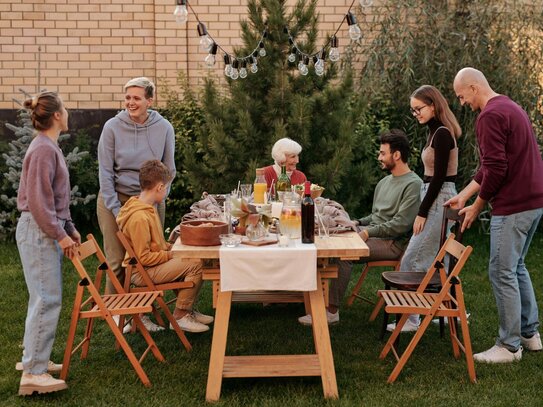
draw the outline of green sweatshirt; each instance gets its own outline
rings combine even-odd
[[[365,217],[359,220],[361,226],[364,226],[370,237],[377,238],[392,239],[396,240],[396,245],[403,249],[407,244],[412,231],[412,227],[420,205],[420,193],[422,181],[414,172],[410,172],[401,176],[397,176],[389,175],[380,180],[375,189],[372,210],[372,214]]]

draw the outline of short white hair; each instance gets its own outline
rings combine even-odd
[[[272,157],[277,165],[285,164],[287,155],[298,155],[301,153],[302,149],[301,145],[295,141],[289,138],[282,138],[277,141],[274,145],[271,152]]]
[[[143,88],[145,92],[145,98],[149,99],[154,97],[156,87],[152,81],[145,77],[138,77],[130,80],[124,85],[124,91],[131,87],[136,87]]]

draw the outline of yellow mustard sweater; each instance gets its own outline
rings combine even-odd
[[[120,229],[126,236],[143,266],[150,267],[159,265],[168,261],[168,250],[169,246],[164,237],[159,217],[155,207],[151,205],[141,202],[137,197],[131,197],[120,210],[116,219]],[[129,258],[127,253],[123,262],[124,268],[128,264]]]

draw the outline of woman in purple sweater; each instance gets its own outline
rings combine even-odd
[[[17,225],[16,239],[29,294],[29,298],[24,337],[24,348],[22,362],[17,364],[16,368],[23,371],[19,389],[19,395],[30,395],[34,392],[45,393],[66,389],[68,385],[62,380],[53,378],[49,373],[61,371],[62,366],[54,363],[49,360],[54,340],[62,303],[62,255],[72,258],[76,247],[80,242],[80,235],[72,223],[69,208],[71,191],[67,166],[63,154],[58,145],[58,139],[61,132],[68,130],[68,114],[60,97],[54,92],[42,92],[37,96],[26,101],[24,106],[31,111],[32,124],[38,133],[30,144],[25,155],[17,198],[17,205],[21,215]]]

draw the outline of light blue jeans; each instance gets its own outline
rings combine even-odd
[[[400,266],[400,271],[409,271],[426,272],[431,265],[440,248],[441,229],[444,209],[443,204],[448,200],[457,194],[454,182],[444,182],[440,191],[429,210],[423,230],[417,235],[413,235],[410,240],[402,258]],[[412,324],[417,325],[421,322],[418,314],[412,314],[408,317]],[[424,183],[421,187],[421,201],[423,200],[429,187],[429,183]]]
[[[496,301],[499,318],[499,336],[496,341],[497,345],[502,346],[512,351],[516,351],[520,345],[520,335],[527,337],[531,336],[537,332],[539,327],[537,302],[529,273],[524,262],[532,239],[543,213],[543,207],[506,216],[492,216],[490,224],[490,247],[489,276]]]
[[[46,373],[54,341],[60,313],[62,300],[62,273],[61,269],[63,254],[57,241],[49,237],[42,231],[29,212],[23,212],[19,220],[16,231],[16,240],[22,264],[29,297],[23,344],[24,348],[22,360],[24,371],[35,375]]]
[[[400,269],[402,271],[412,271],[425,272],[430,266],[440,248],[440,239],[443,214],[443,204],[448,200],[457,194],[454,182],[445,182],[430,209],[423,229],[418,235],[413,235],[410,240],[402,258]],[[421,188],[421,201],[424,197],[428,189],[429,183],[424,183]]]

